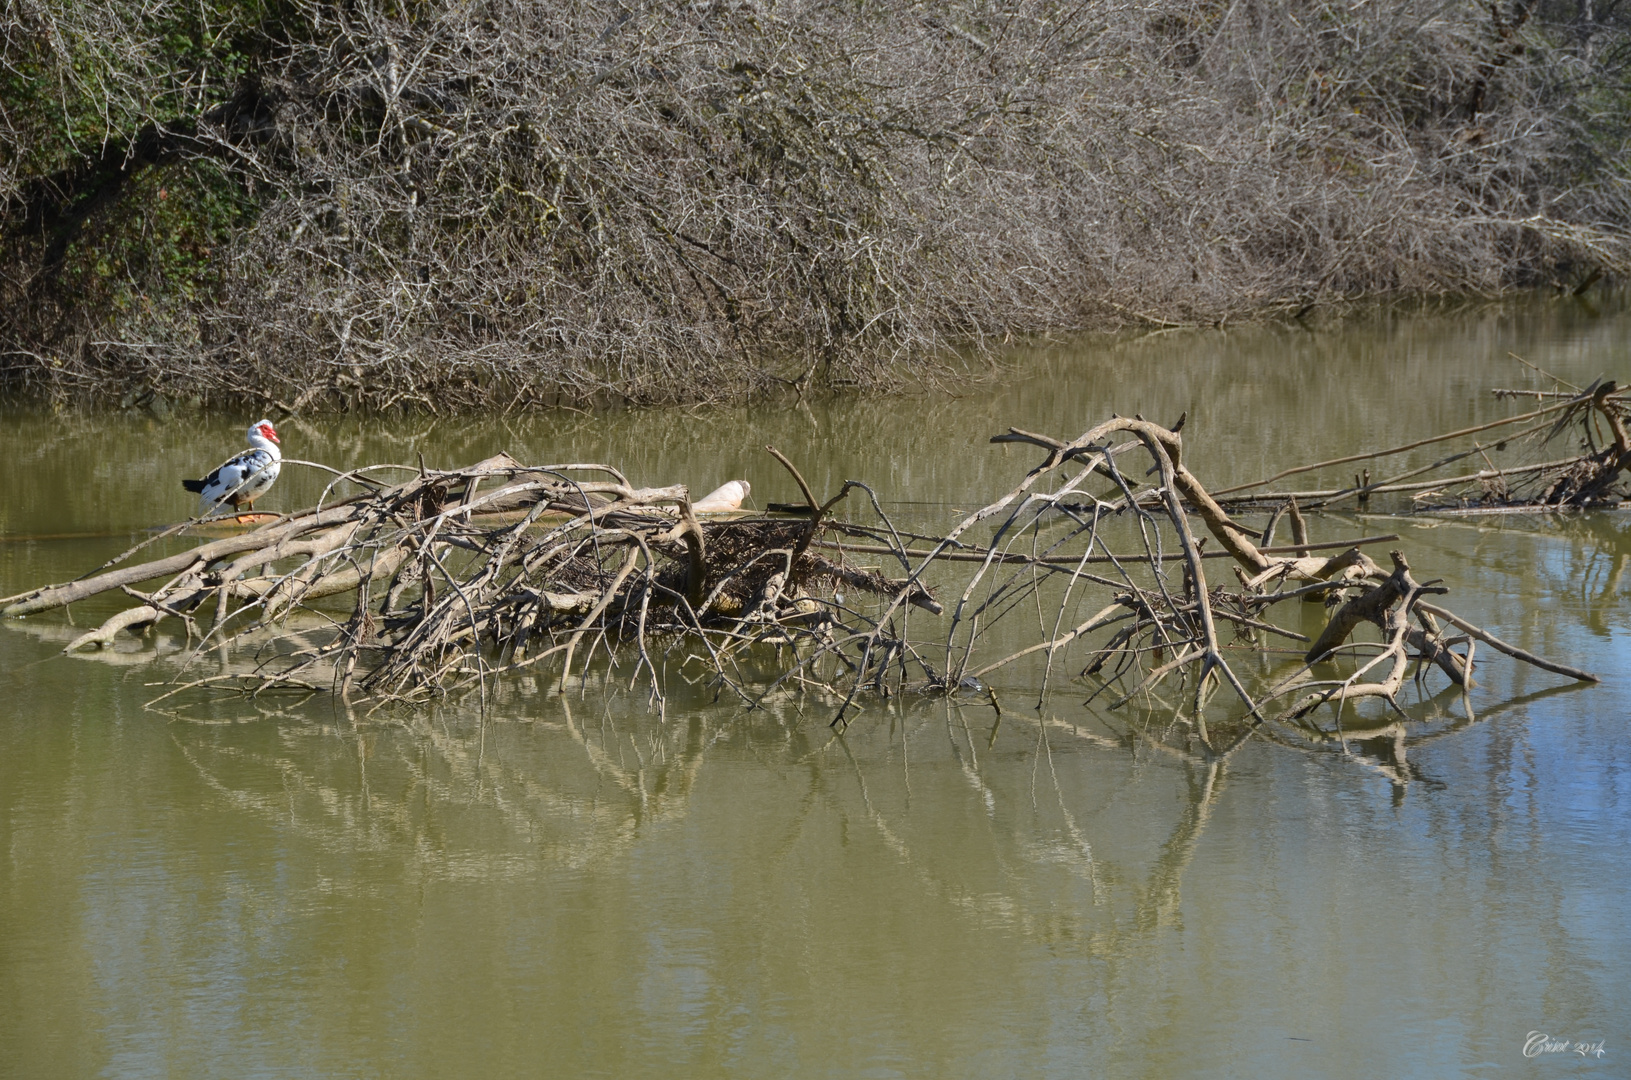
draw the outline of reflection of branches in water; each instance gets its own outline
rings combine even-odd
[[[1066,802],[1055,765],[1051,744],[1048,738],[1048,724],[1037,722],[1038,742],[1045,756],[1052,788],[1071,843],[1072,868],[1084,876],[1093,889],[1095,903],[1104,899],[1104,889],[1099,879],[1091,845]],[[1033,809],[1035,797],[1033,783]]]
[[[1446,688],[1427,702],[1427,714],[1414,718],[1420,723],[1438,725],[1413,732],[1401,722],[1393,721],[1350,730],[1343,735],[1307,733],[1301,739],[1295,731],[1264,729],[1262,737],[1285,748],[1335,757],[1382,776],[1393,786],[1395,801],[1401,803],[1411,784],[1418,783],[1431,788],[1446,786],[1446,782],[1431,776],[1408,753],[1413,749],[1519,710],[1542,700],[1582,689],[1578,683],[1547,688],[1499,702],[1475,714],[1465,693],[1454,687]],[[1459,705],[1462,714],[1456,716],[1450,705]]]
[[[1395,806],[1402,802],[1411,784],[1441,787],[1447,782],[1433,777],[1408,756],[1411,750],[1557,695],[1575,692],[1582,687],[1577,683],[1542,690],[1512,698],[1474,713],[1463,689],[1452,685],[1425,703],[1427,711],[1413,719],[1438,726],[1413,733],[1403,723],[1392,719],[1350,730],[1343,735],[1310,731],[1303,733],[1265,724],[1254,731],[1261,739],[1285,748],[1334,758],[1386,779],[1391,784]],[[1056,720],[1046,726],[1087,743],[1128,752],[1145,745],[1169,759],[1184,763],[1189,792],[1185,806],[1160,854],[1139,897],[1137,925],[1146,931],[1170,923],[1180,905],[1182,876],[1191,861],[1209,819],[1224,791],[1228,758],[1240,745],[1220,757],[1203,757],[1150,734],[1141,723],[1124,723],[1121,740],[1107,739]],[[1460,706],[1460,716],[1451,711],[1452,703]]]
[[[229,741],[194,737],[212,718],[176,715],[171,737],[206,785],[232,806],[330,853],[411,851],[414,867],[432,875],[515,878],[544,863],[583,867],[623,856],[655,824],[687,818],[702,792],[702,765],[717,752],[750,753],[773,775],[793,766],[807,771],[807,784],[768,825],[769,855],[779,866],[800,843],[819,842],[858,818],[921,894],[984,925],[1038,941],[1073,939],[1095,953],[1123,955],[1130,940],[1171,925],[1181,909],[1183,881],[1227,789],[1228,760],[1208,760],[1132,718],[1100,713],[1104,732],[1062,720],[1006,717],[998,729],[990,711],[946,701],[895,704],[888,721],[841,734],[799,716],[792,700],[744,716],[690,709],[684,721],[655,722],[600,683],[587,693],[562,694],[538,680],[494,703],[496,715],[552,715],[554,719],[511,722],[450,709],[407,722],[357,723],[339,710],[322,723],[313,709],[264,710],[269,745],[256,745],[254,731]],[[1564,688],[1525,695],[1468,717],[1447,692],[1412,707],[1433,713],[1434,731],[1404,736],[1402,724],[1349,731],[1347,742],[1293,739],[1277,728],[1263,728],[1266,740],[1386,777],[1400,798],[1408,786],[1435,782],[1404,751],[1544,699]],[[1151,765],[1184,787],[1175,818],[1145,810],[1166,803],[1166,785],[1142,773]],[[457,845],[447,810],[465,821],[488,819],[479,844]],[[741,797],[723,778],[705,796],[711,810]],[[1123,782],[1088,782],[1081,768],[1122,769]],[[1138,823],[1131,834],[1124,820],[1107,835],[1106,824],[1129,812]],[[1151,830],[1128,857],[1129,836]],[[241,711],[215,720],[243,724]],[[840,829],[815,828],[823,815]]]
[[[1578,591],[1589,618],[1597,618],[1619,608],[1620,584],[1631,553],[1631,513],[1596,513],[1588,514],[1506,517],[1494,520],[1401,518],[1388,515],[1365,515],[1354,523],[1407,523],[1413,528],[1411,539],[1414,549],[1461,564],[1500,571],[1502,556],[1510,554],[1515,543],[1528,540],[1538,550],[1524,568],[1537,587],[1553,591]],[[1485,540],[1494,541],[1487,547],[1476,542]]]
[[[355,724],[353,717],[315,724],[312,712],[262,707],[257,717],[276,726],[278,746],[257,751],[250,741],[189,738],[218,722],[244,723],[241,712],[221,722],[200,716],[197,709],[172,715],[174,743],[206,786],[239,810],[288,830],[327,852],[411,850],[421,868],[440,874],[509,877],[539,859],[579,867],[613,856],[634,841],[642,827],[684,816],[710,737],[704,720],[627,731],[609,714],[581,726],[567,706],[564,722],[505,726],[504,753],[487,746],[494,720],[424,716],[412,723]],[[525,845],[530,858],[517,862],[515,850],[501,843],[457,851],[447,843],[441,809],[472,806],[497,817],[510,841]],[[543,739],[539,752],[516,752],[522,735]],[[296,733],[311,734],[294,753],[286,736]]]
[[[1037,810],[1037,780],[1045,770],[1069,844],[1044,847],[1029,845],[1030,858],[1037,863],[1065,863],[1070,873],[1090,886],[1094,905],[1106,902],[1114,885],[1129,875],[1096,859],[1086,832],[1070,807],[1056,769],[1050,732],[1123,757],[1138,744],[1097,735],[1057,720],[1035,722],[1036,738],[1030,743],[1025,796],[990,783],[980,765],[979,738],[966,722],[965,709],[947,709],[945,720],[946,743],[981,816],[990,823],[1024,800]],[[916,854],[905,830],[877,805],[870,791],[866,769],[844,736],[839,740],[867,817],[885,845],[927,893],[963,909],[985,924],[1009,928],[1030,936],[1057,932],[1056,920],[1037,909],[1024,888],[976,891],[959,885],[935,871],[933,858]],[[1132,927],[1141,934],[1170,923],[1181,901],[1181,883],[1224,786],[1225,762],[1200,763],[1177,751],[1168,758],[1182,766],[1188,791],[1184,807],[1151,867],[1145,885],[1133,889],[1135,911]],[[997,841],[992,848],[1004,881],[1024,881],[1004,852],[1009,846]],[[1172,748],[1154,743],[1163,752]]]
[[[974,888],[954,881],[947,873],[937,872],[933,853],[917,854],[903,825],[898,827],[874,801],[864,765],[851,748],[851,736],[839,735],[834,741],[842,749],[866,817],[885,846],[927,894],[973,917],[981,925],[1015,931],[1029,938],[1050,939],[1060,935],[1081,936],[1077,930],[1060,925],[1058,913],[1038,909],[1023,886],[1026,877],[1008,853],[1014,846],[1036,864],[1065,862],[1072,875],[1088,884],[1097,903],[1105,897],[1090,850],[1065,801],[1062,788],[1054,788],[1072,840],[1059,859],[1050,857],[1058,848],[1043,849],[1035,845],[1010,845],[994,837],[989,853],[996,863],[1003,887]],[[976,800],[978,814],[990,825],[998,819],[1003,795],[988,783],[980,767],[974,734],[962,722],[961,709],[947,708],[945,719],[948,746],[963,781]],[[824,786],[825,793],[841,815],[844,808],[836,788]],[[957,815],[943,808],[936,815],[937,821]],[[911,729],[902,727],[903,742],[911,737]],[[926,709],[920,729],[930,724]],[[1044,753],[1039,746],[1032,751],[1037,755]]]
[[[1225,763],[1215,761],[1186,770],[1188,798],[1180,817],[1157,859],[1140,899],[1137,920],[1140,930],[1151,930],[1171,922],[1180,904],[1182,875],[1190,864],[1222,786]]]

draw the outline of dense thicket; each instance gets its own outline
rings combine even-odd
[[[717,399],[792,385],[879,387],[941,371],[952,350],[1043,330],[1200,318],[1390,291],[1492,291],[1541,281],[1572,285],[1627,261],[1628,9],[1624,0],[1370,0],[1244,0],[698,3],[496,0],[331,3],[314,0],[5,0],[0,88],[0,371],[8,384],[60,395],[138,392],[265,399],[291,408]]]

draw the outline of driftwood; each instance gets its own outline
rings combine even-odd
[[[941,608],[925,587],[898,583],[807,550],[822,523],[762,518],[701,523],[693,512],[686,487],[635,488],[612,466],[582,464],[528,468],[503,455],[462,470],[422,473],[409,481],[289,515],[250,531],[140,564],[104,567],[94,575],[3,599],[0,615],[26,616],[119,591],[140,601],[71,642],[65,651],[110,644],[120,631],[147,629],[170,617],[181,621],[200,650],[252,642],[262,655],[250,673],[202,680],[305,687],[325,678],[339,691],[388,700],[413,700],[558,656],[565,671],[580,648],[591,654],[603,643],[634,643],[649,666],[648,639],[705,632],[720,662],[719,641],[751,641],[762,626],[819,627],[824,617],[806,598],[806,587],[823,584],[889,596],[938,614]],[[333,627],[326,642],[310,643],[310,627],[293,619],[320,599],[354,593],[351,617]],[[132,585],[164,578],[150,594],[134,591]]]
[[[24,616],[114,593],[136,601],[67,645],[72,652],[174,619],[186,629],[193,661],[220,656],[218,673],[180,673],[166,697],[196,689],[327,691],[378,704],[487,690],[492,680],[523,670],[558,675],[561,686],[595,662],[627,663],[630,687],[643,681],[660,711],[670,677],[704,678],[748,708],[787,687],[826,696],[841,727],[870,701],[904,693],[983,694],[1001,712],[988,678],[1027,670],[1039,704],[1060,677],[1094,686],[1090,701],[1160,708],[1182,723],[1206,757],[1226,753],[1264,723],[1316,733],[1319,706],[1334,706],[1338,733],[1367,698],[1403,717],[1398,694],[1411,665],[1430,665],[1463,692],[1473,686],[1475,643],[1584,683],[1595,675],[1526,652],[1425,598],[1448,590],[1417,578],[1400,550],[1384,568],[1361,548],[1398,539],[1393,533],[1314,543],[1296,502],[1277,509],[1264,529],[1248,528],[1187,469],[1179,427],[1114,416],[1070,442],[1012,428],[991,442],[1034,445],[1044,456],[1012,489],[937,537],[901,531],[868,485],[852,479],[821,503],[790,460],[770,447],[804,497],[789,515],[698,516],[684,487],[638,488],[608,464],[527,466],[502,455],[461,470],[431,471],[279,518],[250,531],[128,566],[129,552],[87,577],[0,600],[0,615]],[[1609,418],[1615,439],[1570,474],[1575,496],[1597,491],[1623,463],[1624,426],[1616,391],[1599,386],[1543,411],[1554,427],[1587,411]],[[1315,641],[1270,620],[1281,604],[1323,600],[1331,613]],[[895,578],[847,560],[883,556],[901,567]],[[1231,559],[1233,583],[1208,580],[1208,561]],[[834,518],[840,503],[866,512],[867,522]],[[1272,543],[1281,517],[1289,519],[1293,543]],[[1355,632],[1371,625],[1381,641],[1356,643]],[[1300,661],[1271,660],[1295,643]]]

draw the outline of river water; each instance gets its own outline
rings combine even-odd
[[[1316,518],[1313,539],[1398,531],[1419,578],[1445,578],[1457,609],[1515,643],[1601,673],[1590,688],[1490,657],[1470,698],[1477,720],[1433,726],[1400,764],[1366,751],[1316,753],[1255,739],[1217,769],[1166,752],[1068,682],[1035,711],[935,700],[874,703],[838,738],[827,707],[790,697],[753,713],[678,684],[664,724],[643,695],[520,677],[501,685],[485,718],[468,703],[359,719],[320,701],[291,709],[216,700],[169,712],[144,707],[165,677],[163,634],[82,658],[57,655],[73,631],[59,612],[0,629],[0,1077],[1075,1077],[1631,1075],[1631,738],[1627,737],[1630,513],[1561,519]],[[1009,375],[961,396],[732,410],[440,420],[426,417],[279,421],[287,455],[342,466],[385,460],[453,467],[504,449],[527,462],[611,460],[639,483],[753,481],[755,502],[797,498],[765,442],[797,461],[818,493],[864,478],[902,519],[939,529],[1011,487],[1038,454],[987,442],[1010,426],[1071,438],[1114,411],[1169,422],[1185,411],[1188,464],[1213,487],[1534,408],[1491,396],[1491,386],[1550,387],[1512,354],[1574,382],[1630,374],[1631,307],[1541,299],[1500,306],[1384,312],[1330,326],[1175,332],[1032,350]],[[0,416],[0,594],[78,575],[191,507],[176,481],[220,460],[252,418],[10,412]],[[265,504],[290,508],[316,498],[324,478],[290,466]],[[994,687],[1013,702],[1035,694],[1019,669]],[[1571,1048],[1524,1057],[1537,1031]]]

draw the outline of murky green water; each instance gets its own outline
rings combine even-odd
[[[320,703],[284,713],[225,702],[174,715],[144,709],[164,671],[141,641],[100,657],[57,657],[69,630],[57,615],[0,628],[0,1075],[23,1077],[859,1076],[894,1077],[1625,1075],[1631,1056],[1631,732],[1627,732],[1630,514],[1561,521],[1316,520],[1315,538],[1397,530],[1421,577],[1445,577],[1459,609],[1515,642],[1605,674],[1593,689],[1490,660],[1473,698],[1480,720],[1412,745],[1405,770],[1365,753],[1316,755],[1257,740],[1217,769],[1197,768],[1142,741],[1126,717],[1089,710],[1067,685],[1037,714],[933,701],[874,705],[839,739],[824,708],[790,698],[752,714],[679,689],[667,725],[645,712],[643,695],[558,694],[546,680],[508,682],[486,722],[462,707],[359,723]],[[1174,334],[1032,357],[1023,376],[960,398],[596,418],[279,422],[288,454],[340,466],[376,460],[462,464],[503,448],[528,461],[612,460],[641,483],[752,481],[757,501],[795,497],[763,443],[787,451],[821,492],[849,477],[870,480],[901,517],[939,527],[1007,489],[1036,456],[985,442],[1008,425],[1072,437],[1114,410],[1169,421],[1187,410],[1190,466],[1214,486],[1511,413],[1487,388],[1538,385],[1512,352],[1568,378],[1627,377],[1628,310],[1539,302],[1449,314],[1385,315],[1315,333],[1292,327]],[[0,594],[78,574],[192,505],[177,483],[237,444],[248,416],[174,421],[13,413],[0,418]],[[1602,1058],[1521,1053],[1534,1031],[1605,1044]],[[315,498],[323,479],[291,468],[266,502],[284,508]],[[1019,672],[999,692],[1024,699]]]

